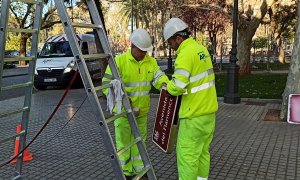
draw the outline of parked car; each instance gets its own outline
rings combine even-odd
[[[17,50],[6,50],[4,54],[4,58],[10,58],[19,57],[19,51]],[[17,65],[15,64],[18,64],[18,61],[14,61],[12,62],[5,62],[4,64],[4,68],[13,68]]]
[[[18,57],[19,55],[19,51],[17,50],[6,50],[5,52],[5,56],[8,57]]]

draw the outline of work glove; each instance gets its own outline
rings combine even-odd
[[[166,90],[168,96],[173,97],[175,96],[172,95]]]
[[[172,97],[174,96],[170,94],[167,90],[167,84],[165,83],[162,84],[162,89],[164,89],[166,91],[167,95]]]

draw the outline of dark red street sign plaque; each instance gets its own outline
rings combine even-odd
[[[288,117],[287,119],[288,123],[295,124],[300,124],[300,94],[291,94],[289,95],[288,112]]]
[[[153,132],[152,137],[152,141],[161,149],[166,153],[171,153],[173,149],[177,136],[178,124],[178,114],[180,103],[180,101],[181,97],[176,96],[172,96],[168,94],[165,88],[162,88],[159,99],[159,103],[157,109],[156,115]]]

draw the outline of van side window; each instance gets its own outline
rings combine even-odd
[[[88,49],[88,43],[87,42],[83,42],[81,48],[82,54],[89,54]]]
[[[89,44],[89,54],[97,54],[97,50],[95,42],[89,42],[88,46]]]

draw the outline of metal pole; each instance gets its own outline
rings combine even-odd
[[[173,74],[172,61],[172,55],[171,57],[172,53],[171,48],[169,45],[169,49],[168,64],[168,72],[167,70],[168,74]],[[172,18],[172,14],[170,12],[170,18],[169,16],[170,20]]]
[[[234,0],[234,4],[233,23],[233,27],[232,46],[230,58],[230,62],[227,71],[227,91],[224,96],[224,103],[233,104],[237,104],[241,102],[240,96],[238,92],[239,80],[239,66],[236,64],[237,60],[237,56],[236,58],[237,52],[237,35],[238,15],[238,0]]]
[[[220,62],[220,66],[219,67],[220,71],[222,71],[222,67],[223,57],[223,47],[224,49],[223,45],[224,43],[222,39],[221,44],[221,49]]]
[[[131,34],[133,31],[133,17],[134,19],[133,12],[133,0],[131,0]]]
[[[253,58],[253,62],[255,65],[256,59],[255,61],[256,55],[256,41],[254,41],[253,44],[254,51]]]

